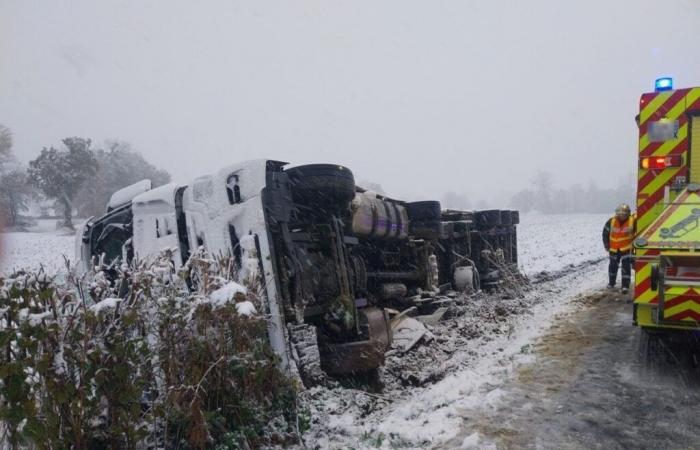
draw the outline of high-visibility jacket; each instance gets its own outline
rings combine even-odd
[[[635,234],[636,219],[634,215],[630,215],[626,221],[622,222],[615,217],[612,217],[609,221],[609,229],[607,225],[605,230],[609,232],[608,241],[609,251],[614,252],[627,252],[631,250]]]

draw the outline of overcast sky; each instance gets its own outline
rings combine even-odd
[[[491,185],[502,191],[526,187],[538,167],[553,172],[558,185],[593,182],[612,187],[636,168],[636,128],[634,121],[640,93],[650,91],[657,76],[674,75],[677,87],[700,86],[700,0],[474,1],[154,1],[60,1],[0,0],[0,122],[13,129],[17,156],[27,162],[45,146],[58,145],[63,137],[77,135],[99,142],[110,137],[129,141],[156,165],[166,168],[181,182],[216,169],[217,165],[264,157],[297,163],[328,162],[348,165],[359,179],[378,182],[392,195],[416,198],[439,197],[447,190],[480,194]]]

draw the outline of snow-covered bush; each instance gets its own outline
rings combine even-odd
[[[275,357],[266,339],[266,323],[255,283],[244,287],[233,280],[238,272],[229,258],[207,259],[198,253],[177,275],[172,272],[168,254],[158,260],[125,266],[110,275],[97,271],[79,278],[72,274],[60,282],[42,273],[16,273],[0,281],[0,422],[5,444],[43,448],[240,448],[289,443],[297,438],[294,384],[278,370]]]

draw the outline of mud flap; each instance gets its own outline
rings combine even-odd
[[[323,367],[327,373],[340,375],[372,371],[381,366],[385,359],[385,354],[391,343],[391,333],[386,313],[379,308],[369,307],[358,311],[366,320],[369,339],[345,343],[327,343],[323,349]]]

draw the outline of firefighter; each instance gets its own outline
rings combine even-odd
[[[630,207],[626,204],[620,204],[615,211],[615,215],[605,223],[602,236],[604,246],[609,255],[609,278],[608,289],[613,289],[616,282],[618,267],[621,266],[621,293],[626,294],[629,290],[631,275],[631,266],[632,260],[631,253],[633,240],[635,235],[636,225],[636,218],[631,212]]]

